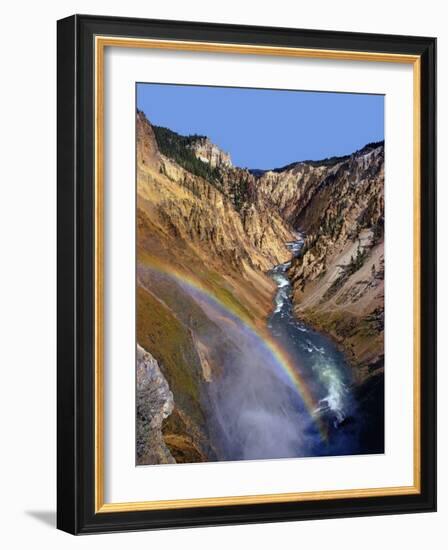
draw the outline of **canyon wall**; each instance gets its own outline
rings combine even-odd
[[[274,266],[292,259],[286,243],[295,240],[297,232],[305,233],[305,245],[299,257],[293,259],[288,275],[292,284],[295,315],[317,329],[326,332],[338,343],[352,365],[355,382],[361,386],[383,371],[384,294],[384,147],[382,143],[371,144],[350,156],[291,164],[285,168],[268,171],[251,171],[233,166],[229,156],[203,136],[181,136],[165,128],[152,126],[143,113],[137,111],[137,338],[139,346],[137,368],[137,392],[153,402],[149,410],[140,409],[141,418],[151,418],[147,440],[155,441],[153,453],[141,438],[137,443],[137,463],[192,462],[227,458],[214,431],[220,428],[210,421],[210,383],[223,374],[223,369],[245,353],[237,341],[230,339],[224,321],[207,313],[208,302],[224,307],[252,326],[264,329],[271,311],[275,285],[267,273]],[[145,382],[148,377],[148,364],[152,366],[161,393],[149,394]]]
[[[194,141],[191,147],[196,157],[200,160],[209,164],[213,167],[220,167],[227,166],[232,167],[231,159],[229,154],[223,151],[209,140],[207,137],[201,137]]]
[[[293,286],[295,314],[318,329],[330,334],[340,345],[354,367],[355,379],[362,381],[383,368],[384,307],[384,143],[373,143],[350,156],[317,163],[298,163],[282,171],[265,173],[259,178],[258,191],[273,200],[283,218],[298,230],[304,231],[306,235],[305,245],[299,258],[294,260],[289,273]]]
[[[275,208],[263,208],[262,198],[254,195],[254,201],[240,201],[235,182],[241,183],[240,188],[255,181],[252,175],[223,161],[216,166],[213,160],[206,165],[196,157],[190,141],[169,131],[153,128],[142,112],[138,112],[137,120],[137,338],[140,345],[154,356],[173,394],[173,410],[162,423],[163,437],[172,457],[178,462],[196,462],[222,455],[221,449],[213,448],[210,422],[206,422],[205,413],[209,408],[207,385],[237,350],[235,343],[228,340],[225,329],[212,321],[198,304],[192,292],[192,280],[202,294],[214,296],[219,303],[254,326],[264,327],[272,306],[272,296],[276,286],[266,273],[274,265],[289,259],[290,254],[284,244],[293,238],[290,226],[285,223]],[[156,136],[168,154],[161,153]]]

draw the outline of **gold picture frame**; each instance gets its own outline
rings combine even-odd
[[[203,35],[214,33],[206,24],[191,24],[189,40],[183,36],[189,32],[186,23],[176,38],[161,38],[159,29],[161,22],[140,21],[139,36],[131,35],[127,20],[75,16],[59,22],[59,33],[66,32],[68,27],[86,51],[82,54],[89,58],[93,111],[92,130],[94,139],[92,180],[93,214],[92,224],[93,234],[92,252],[93,288],[92,393],[93,397],[92,454],[92,476],[89,483],[93,494],[92,506],[83,525],[75,525],[72,518],[67,519],[67,511],[61,510],[59,526],[71,532],[114,530],[113,525],[132,529],[132,520],[128,520],[128,514],[177,511],[205,509],[221,513],[223,508],[250,507],[255,511],[259,505],[278,505],[332,501],[350,501],[350,507],[363,506],[365,502],[383,501],[388,498],[407,497],[405,501],[428,506],[428,468],[433,468],[433,451],[426,448],[422,457],[422,430],[430,430],[430,426],[422,425],[422,376],[428,392],[427,370],[422,370],[422,335],[426,343],[431,336],[422,333],[422,323],[427,322],[427,318],[422,318],[422,263],[429,258],[422,258],[422,237],[432,239],[431,235],[422,235],[422,216],[427,216],[428,200],[422,203],[422,193],[435,182],[422,181],[422,174],[427,173],[434,154],[433,146],[424,149],[426,157],[422,159],[422,142],[432,130],[432,82],[427,73],[432,71],[428,51],[434,52],[435,43],[433,39],[425,39],[423,44],[411,38],[397,45],[396,37],[370,37],[371,47],[363,35],[357,35],[359,44],[368,44],[365,49],[354,49],[352,37],[347,35],[324,37],[328,33],[316,31],[313,46],[275,44],[276,40],[281,41],[277,29],[264,29],[272,44],[255,43],[254,38],[257,28],[245,28],[246,41],[224,41],[224,35],[233,36],[231,26],[221,26],[214,39],[205,40],[198,29],[202,29]],[[414,258],[413,275],[414,279],[413,406],[414,433],[413,438],[414,481],[410,486],[273,494],[267,494],[174,500],[109,503],[104,500],[104,273],[104,60],[106,48],[132,48],[232,54],[282,56],[317,59],[410,64],[413,68],[413,136]],[[300,31],[290,30],[296,42],[307,42]],[[160,525],[147,514],[146,528]],[[169,22],[163,22],[163,29],[173,32]],[[177,514],[172,520],[173,525],[182,524]],[[430,507],[434,507],[434,497],[430,495]],[[303,508],[297,508],[297,518],[303,512]],[[202,524],[190,518],[190,524]],[[377,43],[382,45],[382,50],[375,47]],[[323,47],[326,39],[329,47]],[[371,510],[367,505],[365,514]]]

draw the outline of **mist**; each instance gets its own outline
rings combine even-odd
[[[296,389],[282,371],[277,361],[265,344],[262,338],[231,314],[227,314],[218,306],[209,302],[196,292],[189,289],[189,293],[201,307],[211,321],[221,329],[224,341],[219,341],[219,331],[214,331],[212,339],[209,335],[198,335],[202,343],[209,349],[222,349],[223,342],[229,342],[221,359],[220,374],[214,377],[208,385],[207,414],[211,432],[217,440],[216,445],[222,455],[219,460],[286,458],[309,455],[318,435],[312,419]]]

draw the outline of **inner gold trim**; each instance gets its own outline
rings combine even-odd
[[[95,290],[95,343],[94,347],[95,393],[95,492],[94,501],[95,513],[172,509],[215,506],[307,501],[417,494],[421,492],[421,476],[420,371],[421,367],[420,344],[420,286],[421,252],[420,238],[421,186],[420,164],[421,148],[421,130],[420,126],[421,108],[420,88],[421,84],[421,56],[372,52],[314,49],[205,42],[127,38],[96,35],[95,40]],[[278,56],[322,59],[398,63],[413,64],[413,143],[414,249],[413,284],[414,308],[413,423],[414,453],[413,485],[409,486],[271,494],[117,503],[104,503],[104,51],[106,47],[143,48],[170,50]]]

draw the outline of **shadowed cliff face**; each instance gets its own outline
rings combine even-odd
[[[157,450],[151,453],[141,437],[137,446],[137,463],[217,461],[231,457],[298,456],[312,445],[306,438],[297,438],[297,425],[308,426],[311,419],[298,410],[289,386],[275,385],[274,364],[257,371],[262,359],[246,352],[252,345],[243,335],[245,325],[262,334],[272,311],[276,285],[269,274],[273,267],[291,261],[287,274],[291,284],[294,315],[331,335],[351,358],[355,381],[361,382],[381,371],[383,327],[383,198],[384,154],[382,145],[367,148],[349,157],[321,163],[299,163],[282,170],[257,174],[232,166],[229,156],[202,136],[181,137],[167,129],[153,128],[142,112],[137,112],[137,340],[159,368],[161,382],[158,387],[165,396],[164,414],[160,413],[160,393],[144,393],[157,420],[148,433]],[[294,259],[286,244],[295,240],[298,229],[307,234],[302,253]],[[143,375],[142,365],[151,363],[143,354],[136,371]],[[244,327],[234,326],[234,316],[242,322]],[[280,427],[265,431],[267,425]],[[267,436],[278,432],[278,439]]]

